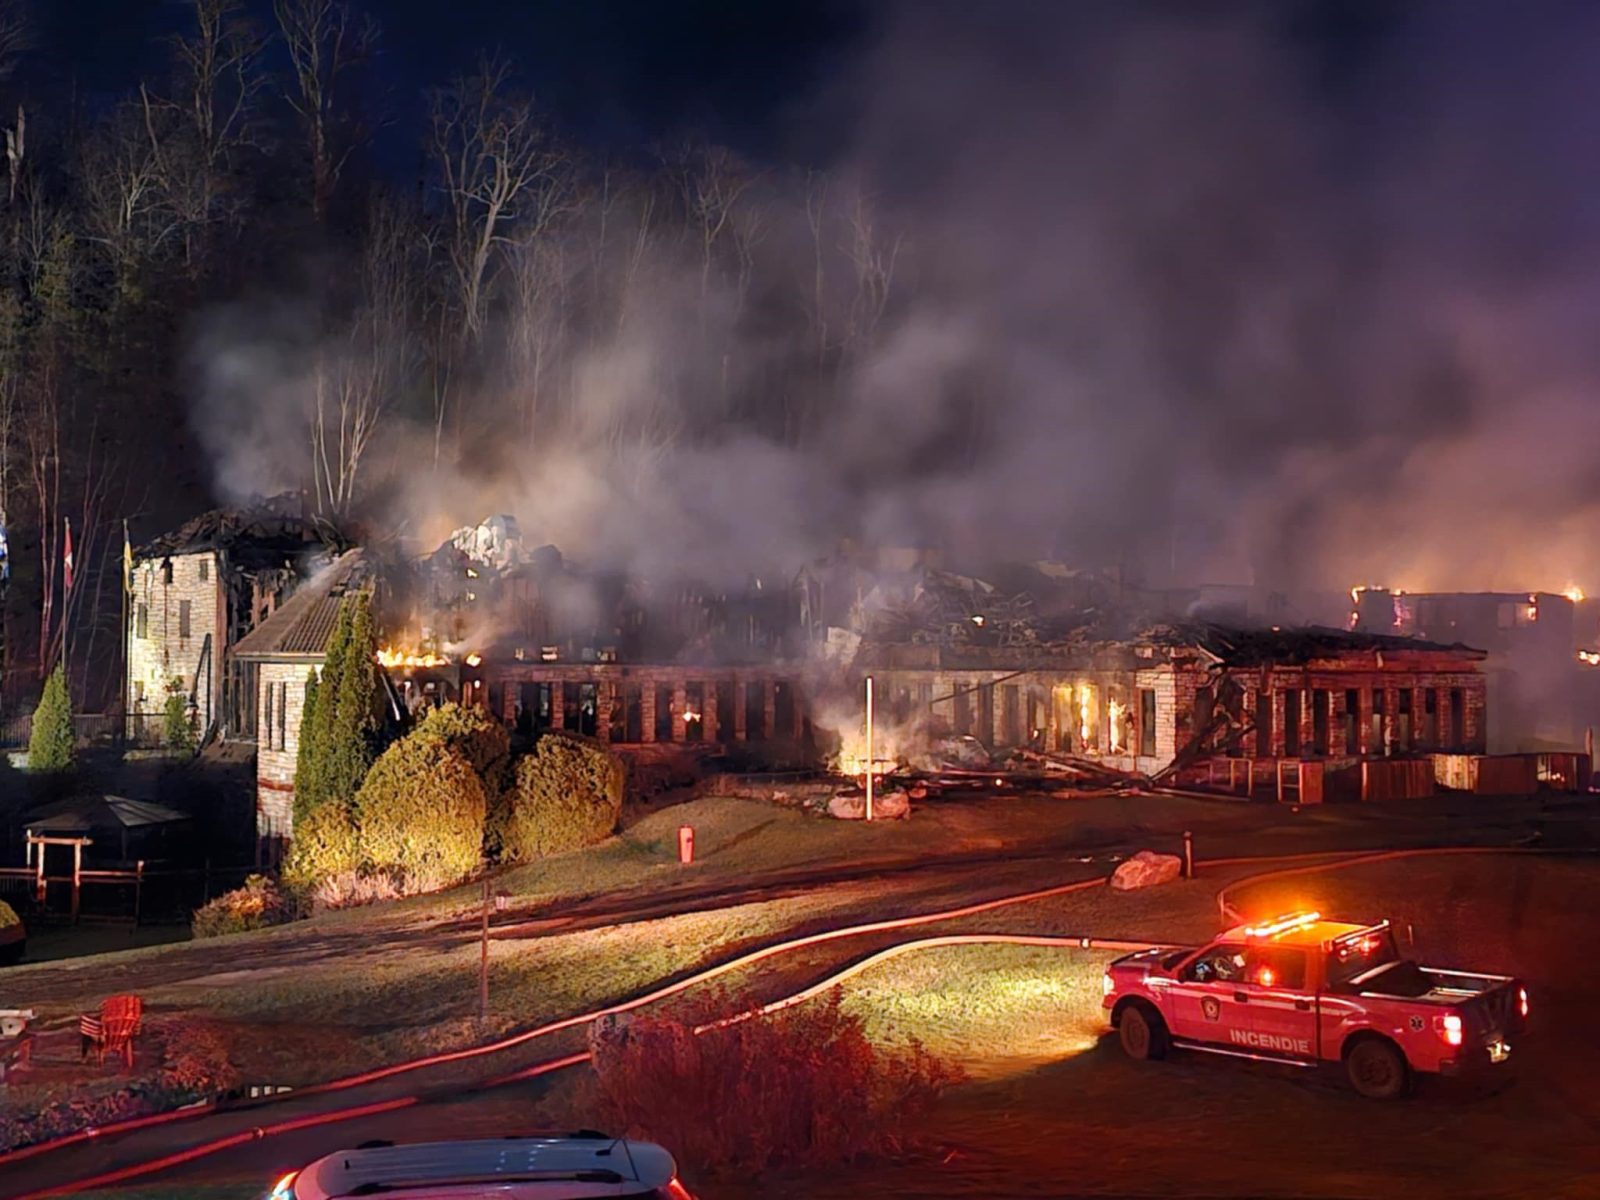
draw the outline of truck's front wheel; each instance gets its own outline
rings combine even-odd
[[[1353,1045],[1345,1057],[1347,1075],[1355,1091],[1368,1098],[1386,1100],[1397,1098],[1405,1093],[1409,1084],[1409,1071],[1404,1057],[1400,1050],[1390,1042],[1370,1036]]]
[[[1141,1004],[1132,1004],[1123,1012],[1119,1025],[1119,1032],[1121,1043],[1126,1053],[1132,1058],[1140,1060],[1160,1059],[1165,1057],[1168,1047],[1167,1031],[1159,1015],[1145,1009]]]

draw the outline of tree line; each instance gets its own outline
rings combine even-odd
[[[239,415],[209,412],[194,377],[197,331],[231,304],[288,303],[293,370],[268,397],[228,403],[273,407],[272,480],[302,489],[322,516],[370,519],[406,472],[534,453],[569,441],[645,456],[735,426],[790,447],[822,437],[846,370],[880,337],[906,257],[881,203],[845,174],[752,164],[728,148],[689,134],[609,158],[578,148],[536,103],[509,60],[492,56],[429,91],[415,178],[397,182],[375,164],[371,144],[385,113],[370,98],[382,31],[372,16],[346,0],[275,0],[270,22],[253,21],[241,0],[187,0],[185,29],[164,46],[165,70],[112,101],[92,103],[23,81],[41,73],[22,4],[0,0],[0,88],[8,172],[0,185],[0,521],[7,532],[10,578],[0,618],[0,710],[15,711],[65,657],[74,703],[89,712],[115,705],[119,685],[123,520],[151,534],[233,489],[214,429]],[[642,376],[597,383],[596,370],[626,370],[625,346],[644,329],[686,349],[651,359]],[[73,541],[71,588],[64,563],[68,523]]]

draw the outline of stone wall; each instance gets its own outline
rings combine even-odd
[[[223,677],[222,663],[225,598],[217,570],[217,555],[206,551],[135,564],[132,595],[129,600],[127,639],[128,691],[125,701],[132,733],[138,734],[141,720],[156,734],[160,731],[169,680],[181,679],[185,695],[195,695],[198,730],[202,734],[218,716]],[[186,630],[182,616],[187,603],[188,619]]]
[[[256,810],[258,839],[265,845],[286,840],[292,835],[292,816],[295,774],[309,663],[300,662],[262,662],[258,671],[257,716],[257,799]]]

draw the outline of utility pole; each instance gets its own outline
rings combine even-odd
[[[479,1023],[486,1023],[488,1011],[488,942],[490,903],[490,880],[485,876],[482,887],[482,901],[479,980]]]
[[[865,819],[869,821],[873,819],[874,776],[875,759],[874,744],[873,680],[868,674],[865,683],[866,727],[866,788]]]

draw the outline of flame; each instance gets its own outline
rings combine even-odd
[[[431,652],[414,652],[391,646],[383,646],[377,652],[377,660],[384,668],[429,668],[450,665],[450,658]]]
[[[1577,653],[1578,659],[1587,664],[1600,666],[1600,651],[1579,650]]]
[[[465,659],[465,664],[469,667],[475,668],[481,665],[483,661],[482,655],[476,652],[472,652],[467,655]]]
[[[1090,739],[1090,726],[1093,692],[1091,687],[1086,684],[1080,687],[1079,694],[1080,739],[1084,746],[1088,746]]]
[[[1586,598],[1583,589],[1575,584],[1568,584],[1561,594],[1574,603],[1582,602]]]
[[[1108,702],[1108,708],[1110,747],[1113,752],[1121,751],[1125,748],[1123,742],[1123,718],[1126,710],[1117,700],[1113,699]]]

